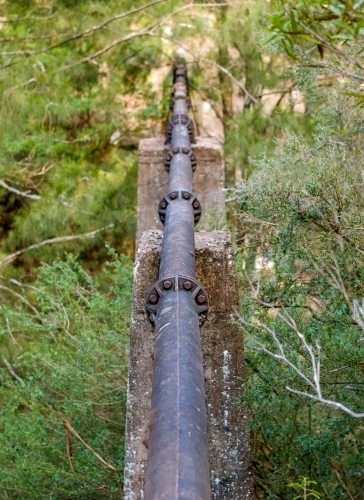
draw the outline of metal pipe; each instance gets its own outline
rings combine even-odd
[[[207,446],[207,429],[202,358],[200,340],[199,324],[205,316],[207,308],[207,295],[195,278],[194,223],[199,202],[193,195],[192,182],[192,168],[191,135],[187,121],[187,82],[184,65],[176,65],[174,72],[174,98],[169,169],[168,193],[159,205],[163,210],[164,229],[158,282],[149,291],[146,305],[149,317],[155,326],[155,344],[150,427],[145,493],[145,500],[211,500]]]
[[[194,234],[194,220],[192,207],[189,202],[182,199],[178,199],[169,205],[166,214],[165,226],[163,235],[161,257],[159,274],[159,278],[178,275],[189,276],[195,279],[195,257]]]

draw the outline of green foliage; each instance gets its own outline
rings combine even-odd
[[[316,125],[313,139],[301,133],[285,132],[273,157],[263,156],[255,162],[258,169],[248,182],[238,188],[237,199],[239,204],[240,234],[245,271],[242,278],[244,297],[242,313],[246,338],[249,379],[245,397],[252,414],[252,430],[257,498],[292,498],[287,490],[287,483],[303,487],[301,477],[318,483],[312,490],[331,500],[362,496],[363,430],[361,421],[352,417],[363,413],[363,319],[360,307],[364,294],[363,280],[364,266],[364,219],[362,166],[363,160],[362,138],[363,130],[362,110],[351,90],[358,87],[359,69],[348,81],[338,80],[331,73],[328,87],[321,84],[323,72],[304,66],[312,56],[306,39],[305,46],[292,45],[296,62],[290,71],[305,93]],[[327,60],[336,70],[339,59],[333,48]],[[346,53],[356,52],[357,41],[345,47]],[[329,27],[322,22],[321,32]],[[306,486],[306,498],[311,487]],[[345,57],[340,55],[342,67]]]
[[[287,485],[289,487],[299,491],[300,492],[298,496],[295,496],[293,500],[297,500],[301,499],[305,500],[311,498],[320,499],[322,495],[318,492],[313,489],[312,490],[312,486],[317,484],[317,482],[310,480],[306,477],[301,477],[297,483],[291,483]]]
[[[115,259],[112,270],[100,272],[106,258],[105,239],[119,252],[133,254],[134,245],[136,190],[136,148],[140,137],[160,134],[167,115],[170,79],[164,69],[170,66],[175,48],[186,47],[193,103],[208,100],[224,128],[228,186],[248,177],[235,196],[239,211],[238,241],[245,243],[239,257],[245,263],[242,284],[249,379],[245,397],[251,412],[253,458],[257,499],[324,498],[335,500],[363,496],[363,429],[358,419],[308,398],[314,395],[314,367],[320,355],[322,395],[331,403],[338,402],[354,412],[362,412],[363,360],[362,298],[364,269],[362,153],[363,2],[334,0],[253,2],[243,0],[227,5],[199,2],[192,8],[182,1],[161,2],[138,11],[146,2],[88,0],[84,1],[2,1],[0,84],[1,93],[0,214],[0,352],[3,359],[0,375],[0,486],[3,498],[120,498],[126,361],[126,337],[130,307],[130,267],[125,259]],[[292,90],[302,91],[306,113],[296,114]],[[16,254],[19,250],[50,240],[47,244]],[[211,213],[210,225],[224,224]],[[65,254],[71,250],[78,252],[79,261]],[[155,68],[164,74],[155,84]],[[306,395],[287,392],[287,386]],[[286,358],[280,356],[278,338]]]
[[[134,249],[136,186],[136,149],[141,132],[161,121],[162,106],[156,105],[156,94],[149,80],[151,68],[159,65],[161,39],[150,37],[148,43],[137,33],[155,23],[150,17],[160,18],[166,9],[157,4],[142,10],[143,2],[124,2],[28,2],[28,7],[22,2],[4,2],[0,28],[2,47],[0,58],[3,69],[0,79],[0,87],[2,95],[0,136],[2,144],[0,159],[0,179],[18,190],[19,195],[1,185],[0,191],[2,232],[0,240],[0,254],[4,256],[18,249],[50,238],[87,233],[114,223],[113,228],[105,234],[109,242],[120,251],[132,253]],[[93,255],[100,252],[100,260],[106,257],[103,253],[103,237],[76,240],[67,249],[74,248],[87,254],[91,267],[98,267]],[[51,246],[33,253],[29,261],[52,260],[60,248]],[[41,197],[35,203],[25,194]]]
[[[20,378],[20,382],[13,381],[3,370],[0,392],[0,485],[1,497],[6,499],[73,498],[87,499],[106,498],[120,498],[123,460],[123,433],[127,367],[127,345],[131,292],[131,266],[128,258],[117,258],[105,268],[103,286],[108,288],[107,294],[71,255],[64,261],[56,260],[53,265],[43,265],[34,294],[37,314],[23,314],[13,319],[12,328],[29,333],[33,330],[40,333],[40,341],[29,350],[20,354],[14,369]],[[72,432],[73,428],[93,452]]]
[[[262,53],[260,47],[265,14],[270,10],[270,5],[262,2],[249,2],[241,1],[230,5],[222,7],[215,12],[216,21],[210,35],[214,43],[209,53],[209,59],[221,67],[229,70],[229,75],[223,71],[213,70],[197,57],[197,61],[191,69],[192,90],[213,104],[215,110],[222,123],[225,137],[224,146],[227,186],[232,186],[242,178],[248,178],[254,169],[252,159],[255,155],[265,152],[270,155],[275,147],[275,141],[288,126],[293,130],[310,129],[311,123],[293,111],[293,105],[287,103],[286,97],[290,95],[292,83],[288,81],[281,84],[286,62],[285,58],[275,50],[270,53]],[[264,104],[267,98],[273,99],[273,105],[266,109]],[[247,95],[244,88],[249,92],[252,98]],[[239,87],[239,83],[243,83],[243,87]]]
[[[137,158],[137,143],[147,128],[158,127],[165,109],[165,102],[156,104],[156,93],[150,82],[150,71],[160,63],[161,40],[157,37],[142,38],[137,33],[162,20],[166,10],[160,2],[145,8],[145,2],[102,2],[89,0],[85,2],[3,1],[0,26],[1,52],[0,90],[2,94],[0,136],[2,146],[0,154],[0,296],[3,302],[13,304],[0,320],[4,329],[0,349],[8,354],[14,351],[7,329],[26,300],[30,311],[34,304],[33,282],[37,279],[39,262],[50,262],[67,251],[77,251],[85,267],[96,274],[106,259],[105,240],[119,252],[130,254],[134,253]],[[35,334],[28,330],[26,335],[15,334],[15,339],[24,347],[30,339],[35,340]],[[172,1],[167,10],[175,7]],[[4,261],[9,255],[14,257]]]
[[[276,140],[280,136],[284,130],[289,129],[293,131],[298,131],[304,129],[310,129],[310,120],[301,115],[298,115],[292,112],[292,106],[287,109],[277,106],[271,115],[264,113],[261,108],[255,107],[246,110],[232,119],[229,125],[225,146],[225,151],[229,165],[236,165],[241,171],[244,178],[248,178],[253,173],[255,166],[253,158],[263,153],[268,156],[272,155],[276,147]]]
[[[340,60],[345,59],[350,65],[362,69],[360,50],[360,44],[356,45],[364,34],[364,7],[362,2],[334,0],[324,3],[319,0],[306,0],[295,2],[291,0],[276,0],[273,4],[276,10],[268,16],[268,25],[271,32],[270,36],[266,39],[266,43],[277,41],[288,56],[297,61],[306,59],[306,63],[315,56],[322,62],[316,62],[317,67],[328,69],[332,71],[343,70],[340,66]],[[328,59],[330,64],[325,63],[322,59]]]
[[[326,42],[331,42],[355,40],[364,34],[364,18],[362,1],[357,2],[336,0],[332,0],[324,3],[319,0],[309,1],[306,0],[295,2],[283,0],[278,0],[274,2],[277,10],[268,16],[272,33],[271,39],[277,37],[284,41],[282,47],[286,49],[287,44],[291,45],[293,41],[298,39],[302,42],[317,43],[320,41],[317,36],[322,38],[321,42],[326,46]]]

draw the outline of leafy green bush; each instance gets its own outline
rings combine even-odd
[[[12,318],[12,328],[29,333],[37,330],[40,341],[18,357],[18,362],[9,368],[18,378],[17,382],[3,371],[0,389],[0,496],[5,499],[38,499],[42,498],[71,499],[119,498],[122,486],[123,444],[127,367],[127,354],[131,291],[131,261],[125,257],[116,258],[104,268],[103,290],[70,254],[66,261],[56,260],[53,265],[43,265],[34,293],[36,314],[28,315],[24,313]]]

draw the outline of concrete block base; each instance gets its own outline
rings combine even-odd
[[[208,294],[210,305],[209,317],[201,330],[201,339],[204,365],[212,496],[212,500],[251,500],[253,496],[250,468],[250,453],[248,431],[248,421],[245,409],[236,403],[243,392],[244,364],[243,342],[242,335],[237,326],[229,322],[233,313],[238,310],[238,298],[229,231],[195,232],[197,279],[202,283]],[[147,291],[157,278],[162,231],[150,230],[142,234],[137,252],[135,267],[132,322],[131,326],[125,457],[125,484],[124,488],[125,500],[136,500],[143,499],[143,490],[147,456],[147,442],[153,366],[152,353],[154,349],[153,330],[146,317],[144,306]]]
[[[138,209],[136,242],[138,242],[143,231],[163,228],[158,215],[158,204],[167,191],[168,177],[164,162],[164,158],[171,145],[165,145],[164,139],[152,138],[140,140],[139,149],[138,172]],[[224,163],[222,157],[222,147],[216,139],[196,137],[196,143],[191,145],[197,159],[197,168],[193,175],[194,194],[200,201],[202,208],[202,216],[198,228],[209,229],[209,219],[223,219],[225,205],[223,188],[225,180],[224,173]]]

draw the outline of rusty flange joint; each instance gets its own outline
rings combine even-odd
[[[196,279],[186,276],[177,275],[172,277],[166,277],[159,280],[151,287],[147,295],[145,306],[148,318],[152,325],[154,326],[156,316],[159,302],[162,296],[171,291],[185,290],[191,294],[196,306],[199,317],[199,325],[202,326],[205,322],[209,307],[207,294],[204,288]]]
[[[194,172],[197,164],[196,156],[195,155],[190,148],[184,147],[175,147],[170,149],[167,153],[165,157],[165,164],[167,172],[169,172],[170,168],[170,166],[173,156],[177,154],[183,154],[189,156],[191,164],[192,171]]]
[[[181,114],[177,114],[172,116],[169,120],[167,125],[166,136],[166,144],[170,144],[172,137],[173,126],[180,124],[186,126],[189,133],[190,141],[191,143],[195,143],[194,126],[193,122],[188,115]]]
[[[198,223],[200,219],[202,210],[201,205],[199,201],[195,195],[187,191],[173,191],[164,196],[160,202],[158,206],[158,212],[160,220],[164,226],[164,224],[166,215],[166,211],[169,204],[170,203],[179,199],[182,199],[187,201],[191,204],[193,208],[194,220],[194,224]]]

